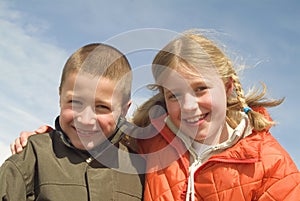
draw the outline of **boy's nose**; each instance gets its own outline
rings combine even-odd
[[[193,94],[187,93],[186,93],[183,98],[181,105],[182,109],[185,111],[191,111],[197,109],[198,105],[197,103],[197,99]]]
[[[78,114],[77,121],[81,123],[82,124],[88,125],[92,125],[96,123],[96,115],[93,109],[89,106],[88,106],[83,109],[85,110],[83,110]]]

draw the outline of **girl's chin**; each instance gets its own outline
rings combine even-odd
[[[188,134],[190,138],[191,138],[195,141],[201,143],[205,143],[203,142],[207,141],[207,135],[205,134],[196,134],[196,132],[189,132],[189,134]]]
[[[203,140],[205,139],[207,135],[205,134],[198,133],[198,128],[193,129],[189,128],[190,129],[183,129],[181,130],[183,133],[196,140]]]

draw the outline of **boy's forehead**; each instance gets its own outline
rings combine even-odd
[[[108,82],[113,85],[117,85],[117,81],[108,77],[99,75],[93,75],[89,73],[81,72],[79,72],[74,74],[75,75],[71,77],[69,77],[75,81],[74,84],[80,83],[81,87],[82,86],[86,85],[83,83],[87,83],[87,86],[88,84],[90,88],[96,88],[97,86],[98,85],[102,83],[108,83]]]
[[[91,96],[91,95],[95,97],[103,95],[103,94],[108,95],[114,94],[114,96],[116,96],[120,93],[117,93],[119,86],[118,88],[117,82],[106,77],[98,76],[93,76],[89,74],[85,73],[78,73],[67,77],[64,88],[71,92],[75,95],[75,94],[79,95],[82,94]]]

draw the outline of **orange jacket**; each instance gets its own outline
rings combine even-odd
[[[253,131],[248,137],[241,139],[238,143],[222,152],[211,157],[197,169],[194,175],[195,200],[203,200],[207,201],[218,200],[234,200],[238,201],[249,200],[257,200],[261,201],[265,200],[292,201],[300,200],[300,174],[296,166],[289,155],[271,135],[268,131],[258,132]],[[149,139],[139,140],[141,151],[145,155],[147,162],[147,171],[144,194],[144,200],[149,201],[170,200],[185,200],[189,175],[190,155],[181,140],[175,136],[167,126],[162,126],[164,116],[153,121],[155,127],[155,122],[160,124],[160,134]]]

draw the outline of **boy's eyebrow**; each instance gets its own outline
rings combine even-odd
[[[75,96],[73,92],[67,91],[69,92],[67,92],[65,97],[68,98],[73,98]]]
[[[105,101],[107,100],[96,100],[95,98],[95,105],[96,105],[100,103],[101,104],[105,104],[112,105],[112,101],[110,100]]]
[[[72,92],[74,91],[70,92],[72,91],[68,92],[67,92],[64,98],[67,99],[78,99],[79,100],[80,99],[81,101],[82,97],[77,95]]]

